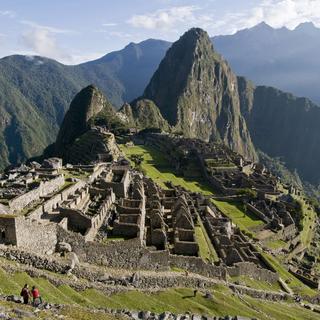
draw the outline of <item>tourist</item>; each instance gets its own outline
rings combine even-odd
[[[25,284],[21,291],[21,292],[20,296],[21,295],[23,299],[23,303],[26,304],[30,303],[29,302],[29,297],[31,297],[31,295],[29,289],[28,284]]]
[[[42,304],[42,299],[39,292],[38,288],[37,288],[34,286],[33,285],[31,293],[32,292],[33,301],[33,305],[38,306],[36,305]]]
[[[198,290],[194,290],[194,297],[196,297]]]

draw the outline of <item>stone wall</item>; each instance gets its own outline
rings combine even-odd
[[[55,273],[64,273],[69,270],[69,260],[56,257],[46,257],[11,247],[0,245],[0,256],[10,260],[20,262],[23,266],[11,264],[5,265],[8,272],[13,272],[22,271],[26,272],[32,277],[43,277],[47,279],[56,286],[67,284],[77,290],[84,290],[88,288],[94,288],[102,291],[107,294],[130,290],[137,288],[151,292],[168,288],[186,287],[203,289],[210,288],[217,283],[217,279],[201,277],[191,274],[187,276],[183,272],[148,274],[142,272],[138,272],[134,274],[127,270],[122,270],[122,273],[112,276],[95,269],[90,270],[85,266],[76,266],[72,273],[79,278],[88,280],[88,282],[75,282],[71,280],[73,278],[58,278],[40,270],[42,269],[51,271]],[[287,300],[291,295],[284,293],[265,291],[234,284],[230,284],[226,283],[234,292],[247,295],[259,299],[275,301]],[[313,298],[305,297],[305,299],[314,303],[319,303],[320,297]]]
[[[57,243],[57,224],[53,223],[41,223],[37,221],[23,218],[24,217],[20,217],[15,219],[16,235],[17,240],[16,245],[23,248],[29,249],[40,254],[44,254],[49,251],[54,251]]]
[[[319,290],[320,288],[320,286],[319,279],[315,278],[316,279],[311,279],[297,272],[295,272],[291,269],[289,267],[289,272],[297,278],[303,282],[303,283],[312,288],[315,289]]]
[[[17,197],[9,201],[9,206],[11,210],[16,211],[20,211],[26,207],[26,206],[32,202],[37,201],[39,200],[41,196],[44,196],[52,193],[56,191],[60,188],[62,187],[65,182],[64,177],[61,175],[58,176],[48,181],[41,181],[39,186],[33,190],[32,190]]]
[[[80,210],[62,207],[62,208],[58,209],[60,210],[60,216],[68,219],[68,229],[72,230],[73,231],[82,233],[83,236],[92,225],[91,218],[88,217],[83,215],[83,214]]]
[[[227,271],[230,276],[242,276],[244,275],[257,280],[266,281],[272,283],[276,283],[279,279],[279,275],[276,273],[269,270],[260,268],[255,265],[254,263],[246,262],[240,262],[235,264],[235,265],[231,267],[227,267]]]
[[[113,174],[121,174],[122,176],[121,180],[120,182],[110,181],[104,183],[106,188],[112,188],[117,197],[126,198],[127,196],[127,191],[129,187],[130,183],[130,174],[128,169],[119,167],[120,168],[113,168],[112,171]],[[112,174],[112,178],[113,180],[113,176]]]
[[[201,258],[195,257],[189,257],[174,255],[169,255],[169,261],[170,267],[174,267],[183,269],[187,270],[191,272],[197,273],[206,277],[213,278],[217,278],[225,280],[227,275],[226,268],[221,266],[217,266],[210,264],[204,262]]]
[[[66,231],[60,228],[58,235],[59,241],[67,242],[72,244],[72,249],[78,256],[80,261],[98,264],[114,268],[120,268],[134,270],[142,269],[149,270],[169,270],[171,266],[183,269],[210,277],[226,279],[226,268],[220,267],[205,263],[201,258],[172,255],[167,250],[161,251],[152,251],[142,246],[139,238],[125,241],[115,241],[107,245],[93,242],[85,242],[83,237],[71,232]]]
[[[285,240],[291,240],[291,243],[295,246],[300,239],[300,237],[297,233],[297,229],[295,225],[293,224],[291,224],[278,231],[273,235],[267,239],[268,241]]]
[[[259,210],[253,206],[249,203],[246,203],[247,209],[257,216],[258,217],[263,221],[266,223],[269,223],[270,222],[268,218]]]
[[[93,241],[98,231],[102,225],[106,218],[112,205],[115,201],[115,195],[112,190],[106,190],[110,192],[106,196],[106,198],[98,210],[97,215],[92,218],[91,227],[86,233],[85,236],[85,241]]]
[[[72,244],[72,249],[79,257],[80,261],[98,264],[99,265],[104,265],[117,268],[127,268],[134,269],[138,268],[140,259],[142,254],[142,248],[140,244],[140,239],[135,239],[124,241],[118,241],[112,242],[108,245],[95,242],[86,242],[84,237],[73,232],[67,231],[59,227],[58,232],[58,241],[65,242]]]
[[[28,214],[29,219],[40,219],[43,214],[47,212],[50,212],[58,207],[60,203],[68,198],[70,194],[72,194],[79,190],[85,186],[85,182],[83,181],[78,181],[78,182],[68,188],[57,194],[53,197],[48,200]]]
[[[53,259],[46,256],[43,256],[39,254],[31,253],[18,249],[7,246],[0,245],[0,257],[2,257],[35,267],[35,268],[48,270],[54,272],[61,273],[65,273],[69,267],[69,263],[62,261],[58,261],[57,258]]]
[[[89,176],[88,181],[90,183],[92,183],[94,181],[102,174],[105,169],[106,168],[104,164],[101,164],[99,165],[95,167],[94,166],[93,173]]]

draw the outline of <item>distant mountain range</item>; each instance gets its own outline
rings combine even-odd
[[[320,103],[320,92],[319,88],[320,82],[320,29],[316,27],[311,23],[302,23],[293,30],[285,28],[275,29],[265,23],[262,23],[250,29],[244,29],[232,35],[223,36],[219,36],[212,38],[216,50],[223,55],[230,64],[235,73],[251,80],[258,85],[264,85],[273,86],[285,91],[291,92],[297,96],[307,97],[311,99],[316,103]]]
[[[112,104],[118,108],[126,101],[130,101],[142,95],[150,80],[172,43],[150,39],[137,44],[131,43],[122,50],[108,54],[100,59],[74,66],[67,66],[43,57],[13,56],[0,59],[0,164],[2,168],[11,163],[17,163],[42,152],[45,147],[54,141],[66,111],[74,95],[87,85],[94,84],[104,93]],[[307,99],[299,99],[275,89],[261,86],[257,88],[250,82],[240,77],[234,82],[226,64],[222,73],[229,82],[227,90],[235,90],[236,83],[239,94],[241,115],[237,112],[231,115],[222,108],[221,119],[216,123],[210,122],[212,132],[219,132],[220,137],[243,148],[249,140],[246,127],[248,128],[254,147],[273,157],[279,157],[292,171],[296,169],[306,179],[316,184],[320,182],[320,175],[315,175],[320,158],[320,151],[317,151],[320,138],[320,108]],[[320,102],[318,91],[320,62],[317,58],[320,47],[320,30],[311,24],[302,24],[292,31],[285,28],[274,29],[263,23],[253,28],[240,31],[231,36],[221,36],[213,38],[215,51],[221,53],[228,62],[235,73],[243,75],[257,83],[263,83],[291,91],[297,95],[304,95]],[[162,114],[166,116],[166,105],[157,99],[152,87],[153,80],[142,98],[155,100]],[[231,125],[228,116],[243,130],[240,142],[238,134],[231,131],[223,132],[223,125]],[[226,96],[223,90],[219,93],[226,103],[230,97],[229,106],[230,110],[237,110],[235,99],[232,93]],[[139,105],[148,110],[152,104],[140,100]],[[198,127],[192,129],[194,133],[209,134]],[[200,60],[198,73],[201,79],[200,69],[206,66]],[[139,109],[134,103],[132,112],[139,114]],[[182,108],[178,109],[176,114],[185,115]],[[187,125],[185,120],[179,122],[181,128]],[[153,107],[152,116],[157,117],[157,110]],[[170,124],[176,120],[164,117]],[[193,83],[189,87],[191,95],[194,87]],[[242,116],[245,120],[245,127],[242,124]],[[182,96],[179,92],[174,99]],[[252,147],[247,145],[252,155]],[[238,116],[239,121],[234,119],[234,115]],[[196,116],[201,120],[201,113]],[[219,91],[224,86],[218,86]],[[206,107],[202,108],[207,113]],[[142,119],[145,124],[147,119]]]

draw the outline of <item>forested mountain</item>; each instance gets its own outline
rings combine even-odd
[[[148,40],[137,44],[130,44],[122,50],[108,54],[97,60],[75,66],[67,66],[50,59],[42,57],[18,56],[10,56],[0,60],[0,139],[1,143],[0,156],[0,169],[11,163],[16,163],[41,153],[46,146],[55,140],[60,125],[74,95],[87,85],[95,83],[117,108],[125,101],[129,101],[140,95],[170,44],[164,41],[156,40]]]

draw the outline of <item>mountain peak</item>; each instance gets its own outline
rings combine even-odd
[[[313,22],[309,21],[307,22],[301,23],[293,30],[297,31],[301,31],[308,32],[313,31],[318,29],[314,24]]]
[[[195,45],[200,43],[201,42],[206,42],[212,46],[210,39],[210,38],[207,32],[200,28],[191,28],[181,36],[179,40],[175,43],[181,43],[182,45],[191,44]]]
[[[197,138],[207,141],[211,140],[223,142],[249,158],[254,158],[254,150],[245,124],[240,112],[239,98],[237,88],[237,80],[227,63],[216,54],[208,34],[200,28],[192,28],[183,35],[171,47],[167,52],[145,90],[143,98],[153,101],[159,108],[162,115],[177,132],[182,132],[186,137]]]
[[[205,36],[209,37],[206,31],[202,29],[197,27],[194,27],[190,29],[183,34],[182,37],[187,37],[192,36],[198,38],[203,37],[207,37]]]
[[[98,88],[93,85],[89,85],[81,90],[73,99],[63,121],[56,142],[56,151],[64,150],[67,146],[72,144],[75,140],[77,138],[84,133],[90,128],[92,120],[99,114],[102,112],[112,115],[116,113],[110,103],[100,91]]]
[[[257,30],[268,31],[273,30],[275,29],[264,21],[262,21],[262,22],[258,24],[251,28],[251,30]]]

